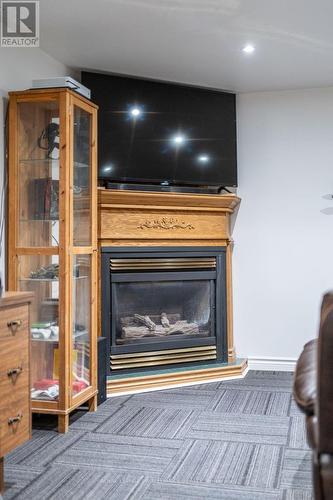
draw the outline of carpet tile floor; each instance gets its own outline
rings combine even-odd
[[[304,418],[292,399],[292,373],[250,371],[245,379],[205,384],[128,396],[112,398],[99,407],[96,413],[77,412],[72,418],[69,432],[65,435],[58,434],[42,417],[34,420],[33,439],[8,455],[5,460],[6,491],[3,500],[93,499],[130,500],[185,500],[194,499],[217,500],[312,500],[311,455],[306,442]]]

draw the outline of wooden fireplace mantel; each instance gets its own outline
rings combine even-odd
[[[99,240],[101,246],[180,246],[184,245],[195,246],[226,246],[231,244],[231,216],[240,203],[240,198],[233,194],[224,195],[148,192],[99,189]]]
[[[234,194],[223,195],[170,193],[117,190],[109,190],[100,188],[98,196],[99,210],[99,243],[101,247],[148,246],[192,246],[222,246],[226,247],[227,312],[228,362],[233,363],[235,359],[235,351],[233,337],[232,284],[232,252],[233,246],[231,217],[239,205],[241,200]]]

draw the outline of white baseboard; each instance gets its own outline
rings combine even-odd
[[[295,369],[297,358],[285,358],[263,357],[249,357],[248,360],[249,370],[254,370],[277,371],[294,371]]]

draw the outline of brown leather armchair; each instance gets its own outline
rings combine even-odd
[[[309,444],[313,451],[313,477],[315,496],[316,500],[333,500],[333,293],[327,293],[323,298],[321,312],[319,335],[318,339],[312,340],[305,345],[302,353],[297,362],[294,380],[294,397],[299,407],[306,414],[307,439]]]

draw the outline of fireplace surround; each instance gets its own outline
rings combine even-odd
[[[98,226],[100,256],[99,333],[108,336],[108,372],[107,389],[108,395],[119,394],[186,383],[197,383],[242,375],[247,370],[247,360],[236,357],[233,334],[232,293],[232,252],[233,248],[232,231],[241,199],[233,194],[222,195],[112,190],[100,188],[98,195]]]
[[[109,374],[113,371],[124,370],[189,363],[226,362],[228,358],[226,302],[226,261],[225,248],[186,247],[154,248],[148,247],[120,248],[104,247],[102,251],[102,333],[108,340],[108,352],[110,353]]]

